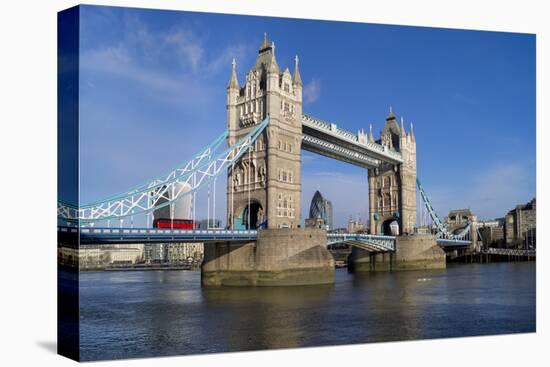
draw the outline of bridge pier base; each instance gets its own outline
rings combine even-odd
[[[413,270],[444,269],[446,265],[445,252],[437,245],[435,237],[431,235],[414,235],[412,236],[398,236],[396,240],[396,249],[395,253],[374,253],[355,247],[354,246],[348,260],[348,265],[350,270],[355,272],[370,271],[394,271]]]
[[[334,283],[335,269],[334,259],[326,247],[326,231],[318,229],[266,229],[258,231],[257,241],[244,243],[228,242],[211,243],[205,245],[205,255],[201,270],[201,280],[203,287],[234,286],[279,286],[325,284]]]

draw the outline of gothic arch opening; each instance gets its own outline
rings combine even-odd
[[[386,235],[395,236],[399,234],[399,225],[398,223],[395,219],[391,218],[384,221],[381,226],[381,233],[382,235]]]
[[[256,229],[260,227],[264,226],[264,220],[263,208],[259,202],[254,201],[249,204],[247,204],[243,210],[242,215],[242,220],[241,222],[246,229]]]

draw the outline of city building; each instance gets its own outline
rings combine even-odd
[[[518,205],[506,214],[504,224],[504,234],[506,247],[536,247],[536,198],[534,198],[527,204]]]
[[[327,200],[326,199],[325,205],[326,203],[326,213],[327,229],[329,229],[329,230],[333,228],[333,205],[331,201]]]
[[[165,244],[146,244],[144,251],[144,261],[147,263],[173,263],[186,262],[190,260],[197,262],[202,260],[204,253],[204,243],[167,243]]]
[[[481,237],[480,239],[485,247],[501,247],[504,243],[504,218],[496,218],[498,219],[486,220],[478,220],[476,224],[477,231],[478,231]]]
[[[484,245],[490,247],[501,247],[504,241],[504,230],[502,226],[483,226],[477,228],[481,236],[481,239]]]
[[[332,229],[333,225],[333,208],[332,203],[324,198],[318,189],[314,194],[311,203],[310,207],[309,216],[305,222],[305,226],[308,227],[324,228],[328,230]]]
[[[98,267],[121,264],[134,264],[142,262],[144,258],[144,244],[121,244],[119,245],[100,246],[92,245],[82,246],[78,249],[66,247],[58,247],[58,255],[59,263],[71,266],[80,266],[81,268]]]
[[[477,222],[477,217],[472,213],[470,209],[453,209],[455,210],[450,210],[448,215],[444,220],[447,225],[451,231],[458,231],[466,227],[469,223],[473,223]]]
[[[143,252],[144,244],[121,244],[119,245],[111,245],[107,247],[103,247],[100,249],[103,253],[104,259],[107,263],[112,264],[134,264],[143,261]]]
[[[203,257],[204,251],[204,243],[176,243],[174,244],[169,244],[166,249],[167,261],[171,263],[183,262],[188,261],[201,261]]]
[[[354,220],[350,217],[349,222],[348,220],[347,231],[348,233],[352,233],[365,232],[366,228],[365,224],[363,223],[359,220]]]

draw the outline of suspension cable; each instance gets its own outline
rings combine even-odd
[[[465,238],[469,230],[471,229],[472,223],[470,223],[457,234],[451,233],[449,231],[446,224],[441,221],[435,212],[431,203],[420,183],[417,177],[416,182],[427,211],[431,220],[435,225],[437,232],[438,237],[443,238],[456,240],[457,239]]]
[[[210,229],[210,194],[211,192],[210,181],[208,181],[207,188],[207,221],[206,228],[209,229]]]
[[[231,189],[231,201],[230,205],[231,209],[230,218],[229,218],[231,222],[230,225],[230,229],[234,229],[234,220],[235,222],[234,215],[234,193],[235,189],[234,180],[234,169],[235,165],[233,161],[231,171],[231,181],[230,185]]]
[[[249,153],[248,172],[248,208],[247,212],[248,216],[248,229],[251,229],[251,225],[250,221],[251,217],[251,210],[250,206],[251,202],[251,156],[251,145],[249,148]]]
[[[214,183],[213,200],[213,227],[217,228],[218,226],[216,223],[216,183],[217,178],[214,178]]]

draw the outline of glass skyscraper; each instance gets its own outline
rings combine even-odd
[[[309,219],[322,219],[324,223],[328,229],[332,229],[333,223],[333,208],[332,203],[324,198],[321,193],[317,190],[314,195],[311,202],[309,214]]]

